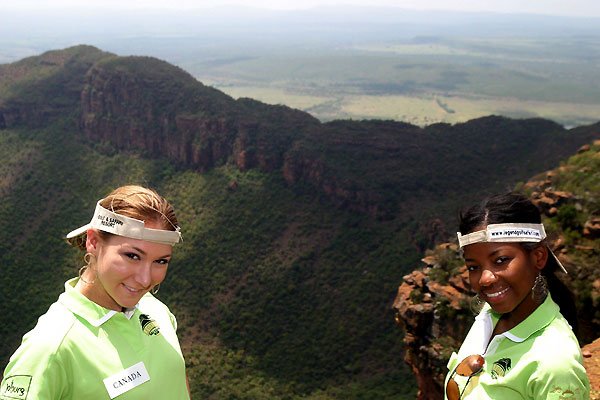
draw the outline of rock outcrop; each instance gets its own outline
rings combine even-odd
[[[182,166],[204,171],[232,160],[242,170],[258,167],[268,172],[281,168],[283,161],[282,155],[290,148],[306,124],[316,122],[311,116],[301,113],[305,120],[292,126],[291,121],[297,122],[299,112],[283,107],[273,107],[269,109],[273,119],[261,119],[259,115],[265,111],[265,106],[258,102],[247,101],[243,104],[212,88],[205,86],[183,71],[162,61],[146,57],[122,57],[100,61],[88,71],[81,95],[81,127],[88,140],[108,143],[120,150],[136,150],[153,157],[165,157]],[[285,134],[276,132],[276,128],[285,129]],[[284,121],[275,127],[274,120]],[[279,134],[275,140],[269,136]],[[247,112],[249,108],[253,108],[253,112]]]
[[[446,372],[446,364],[452,351],[459,347],[470,326],[473,316],[469,306],[472,295],[468,285],[468,274],[465,267],[460,265],[459,254],[455,245],[443,244],[438,246],[423,259],[425,267],[405,276],[392,307],[397,311],[396,321],[404,329],[405,361],[411,368],[416,377],[419,390],[417,400],[438,400],[443,397],[443,383]]]
[[[596,400],[600,399],[600,338],[583,347],[582,352],[584,359],[584,365],[590,381],[591,390],[590,397],[591,400]]]

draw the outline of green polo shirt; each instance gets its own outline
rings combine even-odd
[[[453,377],[461,391],[465,388],[462,399],[505,399],[509,400],[528,399],[589,399],[589,381],[584,368],[579,344],[568,323],[560,313],[558,306],[548,294],[546,299],[528,318],[512,329],[494,337],[488,344],[489,339],[500,316],[486,306],[477,317],[458,353],[453,353],[448,365],[447,381],[457,365],[466,357],[473,354],[481,354],[485,360],[483,371],[469,380],[456,374]]]
[[[35,327],[23,337],[22,344],[12,356],[4,372],[4,378],[0,387],[0,400],[24,399],[33,400],[67,399],[88,400],[116,398],[120,400],[149,399],[189,399],[186,383],[185,365],[176,334],[176,321],[166,306],[150,294],[145,295],[133,310],[122,312],[106,309],[89,300],[74,288],[77,278],[65,282],[65,291],[40,319]]]

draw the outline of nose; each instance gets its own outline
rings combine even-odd
[[[493,272],[488,269],[484,269],[481,274],[479,281],[479,285],[482,286],[489,286],[495,282],[496,281],[496,277]]]
[[[152,281],[151,270],[151,264],[147,264],[143,263],[145,264],[140,265],[136,273],[136,280],[142,287],[146,289],[150,287]]]

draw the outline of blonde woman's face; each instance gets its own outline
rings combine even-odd
[[[88,251],[96,256],[96,263],[92,267],[95,272],[94,281],[84,294],[93,301],[106,308],[120,311],[124,308],[134,307],[147,292],[164,280],[172,253],[172,246],[114,235],[110,236],[107,240],[102,240],[95,230],[89,230],[86,244]],[[146,227],[156,229],[165,229],[160,225],[146,222]]]

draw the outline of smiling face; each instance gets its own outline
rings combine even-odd
[[[114,235],[110,235],[107,239],[102,239],[96,230],[88,230],[86,245],[87,251],[95,256],[96,262],[93,266],[94,273],[88,280],[92,284],[78,284],[78,288],[86,297],[105,308],[120,311],[124,308],[130,308],[135,306],[144,294],[163,281],[166,275],[168,265],[172,252],[172,246]],[[146,227],[157,229],[164,229],[161,225],[146,221]]]
[[[531,296],[531,291],[537,275],[545,265],[548,254],[544,246],[539,246],[528,252],[519,243],[489,243],[485,242],[468,245],[464,247],[464,256],[472,289],[497,312],[503,315],[515,325],[519,323],[534,311],[538,305]]]

